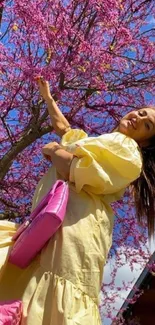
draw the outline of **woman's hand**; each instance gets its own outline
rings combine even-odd
[[[60,175],[66,180],[69,180],[70,166],[74,157],[73,154],[70,153],[63,149],[58,143],[54,142],[50,142],[49,144],[45,145],[42,149],[43,154],[45,157],[47,159],[51,161]]]
[[[40,94],[43,98],[46,102],[47,101],[52,98],[52,96],[50,92],[50,89],[48,81],[46,81],[42,78],[44,77],[37,77],[35,78],[38,84],[39,88]]]
[[[44,156],[47,160],[51,161],[51,156],[53,152],[59,148],[60,150],[61,146],[56,142],[51,142],[47,144],[42,148],[42,152]]]

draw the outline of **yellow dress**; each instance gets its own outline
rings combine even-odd
[[[9,222],[0,222],[0,300],[13,299],[23,299],[24,307],[22,325],[97,325],[101,324],[98,307],[100,290],[105,262],[112,242],[113,214],[110,203],[119,199],[123,193],[123,189],[139,176],[142,164],[139,150],[135,141],[117,132],[100,136],[96,138],[90,137],[82,130],[70,130],[64,135],[61,143],[64,148],[75,155],[70,168],[70,196],[66,216],[63,225],[29,266],[24,270],[12,265],[7,261],[9,248],[11,244],[11,239],[17,228],[16,224]],[[32,206],[32,211],[58,177],[55,167],[51,167],[38,183],[34,196]]]

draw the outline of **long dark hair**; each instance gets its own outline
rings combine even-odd
[[[133,187],[133,191],[135,203],[136,212],[138,220],[141,224],[142,220],[147,219],[148,233],[150,239],[154,234],[155,226],[155,136],[150,139],[150,143],[148,147],[144,148],[140,148],[140,149],[142,156],[143,163],[142,167],[142,171],[140,177],[131,184]]]

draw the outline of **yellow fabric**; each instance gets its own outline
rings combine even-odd
[[[18,225],[15,224],[11,222],[5,221],[4,221],[0,223],[0,278],[1,278],[7,262],[8,256],[8,254],[13,243],[12,242],[12,238],[14,234],[18,228]]]
[[[88,137],[86,133],[81,130],[70,130],[63,138],[61,143],[64,148],[75,155],[70,168],[70,193],[66,216],[63,225],[47,244],[42,251],[26,269],[22,270],[7,262],[8,248],[11,243],[10,239],[17,229],[13,222],[0,222],[0,265],[5,271],[0,282],[0,300],[11,299],[23,299],[24,309],[22,325],[97,325],[101,324],[98,308],[98,299],[102,278],[104,266],[111,245],[113,224],[113,213],[109,203],[118,199],[127,185],[139,176],[141,169],[141,157],[136,144],[133,140],[119,133],[106,134],[96,138]],[[32,204],[32,211],[59,176],[52,166],[37,185]]]

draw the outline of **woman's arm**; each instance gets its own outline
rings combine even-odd
[[[58,107],[52,96],[50,92],[49,83],[42,78],[40,76],[40,78],[38,77],[37,79],[39,87],[40,93],[44,99],[47,104],[49,114],[51,119],[52,125],[58,136],[59,135],[61,137],[70,129],[70,125],[69,123]]]
[[[50,142],[42,148],[43,155],[49,160],[50,157],[50,159],[56,168],[56,169],[61,176],[66,180],[69,180],[70,166],[72,161],[74,157],[73,154],[70,153],[63,149],[58,143],[54,142]]]

